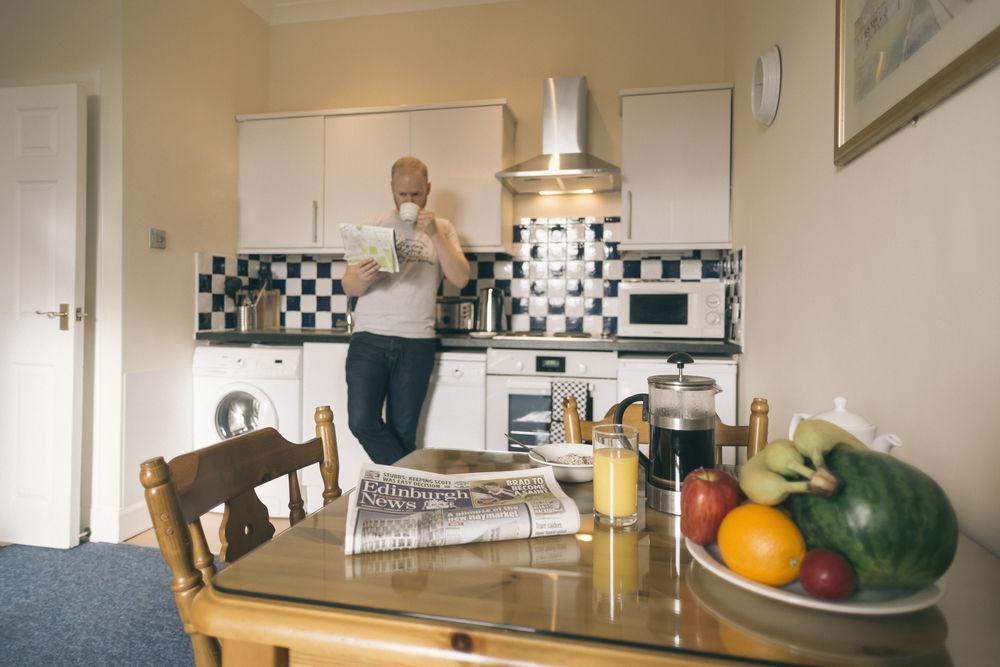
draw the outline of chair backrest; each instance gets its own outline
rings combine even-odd
[[[754,398],[751,405],[751,414],[748,426],[733,426],[724,424],[716,415],[714,431],[716,465],[722,464],[723,447],[746,447],[748,459],[767,445],[768,417],[769,407],[765,398]],[[595,426],[611,423],[618,404],[613,405],[601,420],[597,421],[580,420],[575,397],[566,396],[563,403],[564,425],[568,442],[583,442],[592,440],[592,433]],[[649,424],[642,420],[642,405],[637,402],[626,407],[622,422],[636,426],[639,430],[639,443],[649,443]]]
[[[172,589],[185,630],[191,638],[197,665],[218,665],[221,658],[216,639],[198,633],[191,620],[191,603],[216,572],[213,556],[210,552],[200,518],[219,504],[224,504],[225,510],[219,533],[222,549],[219,557],[222,562],[231,562],[270,539],[274,533],[266,508],[255,493],[255,487],[287,474],[289,486],[289,520],[293,525],[305,517],[297,471],[313,464],[319,464],[324,486],[323,497],[325,505],[342,494],[338,486],[339,464],[335,431],[330,406],[321,406],[315,410],[316,438],[302,444],[288,442],[274,428],[265,428],[175,457],[168,463],[161,457],[150,459],[140,464],[140,478],[161,553],[172,573]]]

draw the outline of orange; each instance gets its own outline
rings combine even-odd
[[[724,563],[733,571],[756,582],[774,586],[783,586],[797,579],[801,563],[806,551],[804,539],[796,524],[781,511],[773,507],[751,503],[747,503],[731,510],[722,521],[718,534],[718,544]]]

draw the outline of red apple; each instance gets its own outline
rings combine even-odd
[[[716,541],[719,526],[727,513],[739,504],[740,495],[738,483],[730,474],[721,469],[699,468],[689,473],[683,481],[681,495],[681,530],[683,535],[700,545],[708,544]]]
[[[855,589],[856,579],[854,570],[851,566],[840,554],[827,549],[817,548],[807,552],[801,564],[799,576],[800,582],[805,590],[812,595],[819,598],[834,600],[839,600],[849,597]]]

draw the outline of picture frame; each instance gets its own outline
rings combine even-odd
[[[834,165],[844,166],[907,124],[916,122],[919,117],[961,88],[1000,63],[1000,3],[993,0],[837,0],[836,21]]]

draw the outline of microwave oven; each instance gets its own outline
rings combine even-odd
[[[725,330],[725,288],[723,283],[711,281],[700,282],[688,281],[623,280],[619,285],[618,296],[618,335],[626,337],[643,337],[723,339]]]

